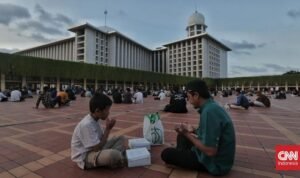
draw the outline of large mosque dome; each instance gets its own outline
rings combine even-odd
[[[196,11],[189,17],[188,22],[188,26],[197,25],[205,25],[205,20],[204,15],[203,15],[200,13]]]

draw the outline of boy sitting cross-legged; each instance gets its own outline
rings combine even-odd
[[[116,122],[116,120],[108,118],[112,102],[110,98],[104,94],[96,93],[91,99],[89,104],[90,108],[90,114],[86,115],[77,125],[73,133],[71,144],[71,159],[82,169],[87,169],[104,166],[114,168],[118,167],[122,167],[126,165],[126,160],[122,153],[126,150],[125,139],[123,136],[115,137],[108,139],[109,134],[111,130],[114,126]],[[99,119],[106,121],[106,127],[104,133],[100,125]]]

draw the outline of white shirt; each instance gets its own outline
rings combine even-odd
[[[135,98],[135,103],[138,104],[142,104],[143,102],[143,94],[140,92],[138,92],[134,94],[133,98]]]
[[[13,90],[11,93],[10,101],[20,101],[21,97],[21,92],[18,90]]]
[[[166,98],[166,94],[164,92],[160,92],[159,96],[157,96],[161,99],[159,100],[162,100]]]
[[[85,165],[84,161],[88,152],[90,151],[92,147],[100,143],[101,138],[103,135],[103,131],[100,125],[100,122],[95,121],[92,117],[88,114],[78,123],[74,131],[72,136],[71,147],[71,159],[75,162],[76,162],[78,166],[82,169],[84,169],[84,165]]]

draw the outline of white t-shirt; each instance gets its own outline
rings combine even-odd
[[[159,100],[164,100],[166,98],[166,94],[164,92],[160,92],[159,96],[157,96],[161,99]]]
[[[18,90],[13,90],[11,93],[10,101],[20,101],[21,97],[21,92]]]
[[[93,146],[94,146],[100,143],[101,138],[103,135],[103,131],[100,125],[100,122],[95,121],[92,117],[88,114],[78,123],[74,131],[72,136],[71,147],[71,159],[75,162],[76,162],[78,166],[82,169],[84,169],[84,165],[85,165],[84,161],[86,157],[87,152],[89,152]]]
[[[140,92],[138,92],[134,94],[133,98],[135,98],[135,103],[138,104],[142,104],[143,102],[143,94]]]

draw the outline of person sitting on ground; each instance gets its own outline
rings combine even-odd
[[[235,133],[232,120],[226,111],[217,103],[211,98],[207,85],[204,81],[198,79],[190,82],[186,85],[188,100],[198,111],[201,117],[198,127],[196,129],[187,123],[176,126],[175,130],[177,133],[177,144],[176,148],[167,148],[161,152],[161,158],[165,163],[189,169],[208,172],[213,175],[225,175],[230,171],[233,165],[234,161],[236,141],[235,140]]]
[[[93,96],[92,91],[90,88],[86,88],[88,89],[85,91],[85,97],[92,97]]]
[[[51,98],[55,98],[57,95],[57,89],[54,87],[53,87],[49,89],[51,94]]]
[[[250,106],[265,107],[270,107],[271,105],[269,98],[261,93],[262,92],[257,92],[257,97],[255,101],[251,102],[250,101]]]
[[[8,97],[5,95],[3,95],[5,94],[1,92],[1,88],[0,90],[0,102],[3,102],[8,101]]]
[[[112,96],[114,103],[116,103],[117,104],[122,103],[122,96],[119,90],[120,89],[115,89],[112,94]]]
[[[53,108],[59,103],[61,98],[59,97],[61,96],[57,96],[54,98],[51,97],[51,92],[48,86],[44,86],[46,87],[43,87],[43,91],[39,96],[36,103],[36,109],[40,108],[39,107],[40,102],[42,101],[42,105],[43,104],[45,108]]]
[[[278,94],[277,92],[275,99],[286,99],[286,95],[284,91],[282,89]]]
[[[126,88],[126,92],[124,94],[124,98],[123,103],[128,104],[132,104],[132,95],[130,89],[131,88]]]
[[[31,90],[30,87],[27,91],[27,98],[33,98],[32,88]]]
[[[240,88],[237,88],[236,91],[237,99],[236,103],[228,104],[229,108],[236,109],[246,109],[246,111],[249,107],[249,101],[247,97],[242,93]]]
[[[142,93],[140,88],[138,88],[136,93],[135,93],[133,97],[135,105],[136,104],[143,104],[143,93]]]
[[[180,113],[187,113],[188,111],[186,107],[186,95],[181,92],[179,92],[179,88],[178,87],[174,87],[174,92],[171,96],[169,104],[165,106],[164,110],[165,112]]]
[[[61,91],[57,92],[57,97],[60,97],[60,99],[58,103],[59,106],[66,106],[70,104],[70,99],[69,101],[68,93],[64,91],[61,89]]]
[[[158,96],[153,98],[155,99],[153,100],[164,100],[166,98],[166,94],[165,94],[164,90],[160,90],[160,92]]]
[[[10,101],[15,102],[25,101],[23,100],[26,98],[23,97],[21,91],[17,88],[16,88],[11,92]]]
[[[223,90],[222,93],[222,97],[228,97],[228,92],[225,90]]]
[[[76,97],[74,91],[70,88],[69,87],[66,89],[67,95],[68,93],[68,98],[71,100],[76,100]]]
[[[72,136],[71,147],[71,157],[72,161],[76,162],[78,166],[82,169],[88,169],[105,166],[113,168],[126,166],[126,159],[123,155],[127,147],[125,137],[123,136],[114,137],[110,139],[108,139],[110,133],[113,127],[115,126],[116,120],[108,118],[110,110],[112,103],[111,99],[107,96],[101,93],[97,93],[90,99],[89,106],[90,110],[90,114],[86,115],[77,125],[74,131]],[[106,127],[103,133],[99,120],[102,120],[106,122]]]
[[[28,90],[26,86],[25,86],[21,89],[21,93],[24,98],[27,98],[28,94]]]

